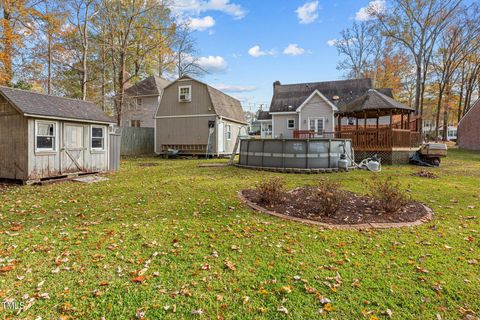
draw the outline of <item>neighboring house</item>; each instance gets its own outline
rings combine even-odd
[[[115,124],[115,120],[107,116],[95,105],[89,102],[59,97],[4,87],[0,87],[0,179],[18,180],[24,182],[35,181],[78,173],[104,172],[109,170],[110,156],[109,126]]]
[[[478,99],[472,107],[468,111],[458,124],[457,139],[458,146],[462,149],[473,150],[480,150],[480,99]]]
[[[290,84],[283,85],[277,80],[273,85],[273,96],[269,112],[264,112],[259,115],[259,120],[262,124],[262,137],[285,138],[294,138],[294,131],[312,131],[317,132],[319,137],[335,132],[335,113],[343,106],[363,95],[373,87],[371,79],[354,79],[352,80],[346,80],[310,83]],[[380,89],[379,91],[387,96],[392,97],[392,93],[390,89]],[[342,119],[342,124],[347,125],[354,125],[349,118]],[[387,123],[389,117],[384,117],[380,119],[380,124]],[[367,124],[374,124],[373,120],[368,120]]]
[[[165,89],[158,109],[155,116],[155,153],[164,154],[170,149],[180,150],[185,154],[206,154],[207,146],[210,141],[210,153],[218,156],[231,154],[238,135],[247,131],[247,124],[242,106],[238,100],[206,84],[187,76],[183,76],[169,85]]]
[[[170,82],[162,78],[155,76],[150,76],[125,90],[125,107],[122,113],[121,127],[143,127],[154,128],[155,124],[154,116],[162,96],[164,88],[170,84]]]

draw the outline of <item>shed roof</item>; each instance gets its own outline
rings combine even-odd
[[[170,84],[170,81],[169,81],[157,76],[151,76],[139,82],[125,90],[125,94],[131,96],[139,96],[158,95],[162,92],[164,88]]]
[[[390,97],[374,89],[370,89],[363,95],[340,108],[340,113],[347,116],[357,116],[364,117],[366,113],[367,117],[374,117],[386,115],[391,113],[396,114],[407,111],[408,112],[414,112],[414,109],[397,101]]]
[[[258,113],[258,115],[257,119],[260,120],[270,120],[272,119],[272,115],[267,111],[262,111],[261,109]]]
[[[108,116],[97,106],[91,102],[49,95],[7,87],[0,86],[0,94],[6,98],[15,108],[25,116],[36,116],[50,118],[55,118],[70,119],[85,122],[115,123],[114,119]]]
[[[350,79],[346,80],[319,82],[292,84],[283,85],[278,81],[274,83],[274,92],[270,108],[270,112],[282,112],[295,111],[313,92],[317,90],[338,107],[343,106],[361,96],[367,91],[373,87],[371,79]],[[392,89],[379,89],[386,95],[392,96]]]

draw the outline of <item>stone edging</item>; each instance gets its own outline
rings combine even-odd
[[[243,195],[243,191],[239,191],[238,196],[244,203],[253,209],[260,212],[273,216],[302,223],[314,225],[327,229],[346,230],[382,229],[396,228],[407,227],[411,227],[420,225],[433,219],[434,213],[432,209],[422,204],[422,206],[427,210],[427,214],[421,218],[415,221],[411,222],[387,223],[376,223],[354,224],[332,224],[324,223],[317,221],[311,220],[290,216],[272,211],[270,211],[254,203],[249,200]]]

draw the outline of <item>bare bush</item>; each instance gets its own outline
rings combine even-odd
[[[261,204],[270,205],[283,202],[285,193],[285,185],[284,181],[280,178],[275,177],[258,183],[255,189],[256,194],[257,202]]]
[[[330,216],[336,213],[340,208],[342,204],[346,197],[345,191],[341,189],[339,184],[335,182],[326,180],[321,180],[317,187],[314,188],[312,192],[312,200],[319,204],[319,208],[326,216]]]
[[[398,211],[403,207],[409,203],[410,199],[406,192],[402,188],[399,182],[394,182],[392,178],[390,177],[383,181],[375,178],[371,180],[369,187],[371,196],[375,198],[378,202],[379,207],[384,211],[388,213],[394,213]]]

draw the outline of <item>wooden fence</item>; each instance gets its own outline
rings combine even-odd
[[[121,133],[122,137],[121,140],[121,156],[144,155],[149,155],[154,154],[154,128],[147,128],[125,127],[121,127]]]

